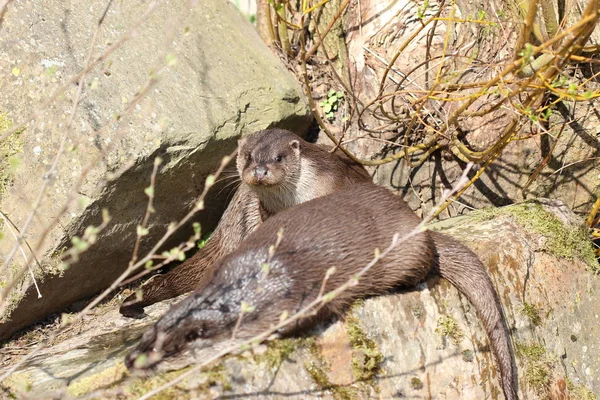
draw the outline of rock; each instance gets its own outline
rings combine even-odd
[[[186,3],[178,1],[152,2],[141,1],[113,2],[98,33],[92,60],[125,37],[126,41],[86,75],[82,95],[70,132],[67,127],[78,86],[68,81],[83,69],[94,32],[108,2],[100,1],[66,3],[54,0],[42,2],[11,1],[0,27],[0,51],[5,67],[14,73],[0,83],[0,114],[16,123],[26,121],[30,112],[37,110],[46,112],[22,132],[8,137],[19,146],[5,153],[21,160],[5,191],[0,191],[0,208],[21,230],[44,183],[49,185],[25,238],[40,260],[43,268],[35,272],[43,297],[39,300],[30,280],[20,281],[11,295],[11,306],[0,324],[0,340],[34,322],[105,289],[129,265],[137,230],[149,200],[143,190],[149,186],[155,156],[164,160],[157,176],[155,206],[141,248],[141,255],[165,233],[169,223],[180,220],[191,208],[203,189],[206,177],[216,169],[222,157],[232,152],[240,135],[275,125],[289,128],[300,134],[308,127],[311,117],[296,82],[232,4],[219,0]],[[58,266],[59,258],[74,236],[81,236],[88,225],[100,225],[102,209],[108,209],[113,221],[99,234],[97,242],[64,272]],[[204,232],[210,231],[226,206],[227,192],[216,188],[206,201],[207,210],[198,217]],[[14,278],[10,271],[20,268],[23,259],[15,257],[10,265],[0,266],[0,288]],[[46,176],[66,131],[66,150],[54,175]],[[5,260],[15,242],[5,227],[0,249]],[[65,84],[67,89],[44,111],[39,105]],[[167,245],[189,239],[193,231],[186,226]],[[0,183],[10,172],[2,158]],[[155,3],[158,7],[146,17],[144,12]],[[83,175],[80,187],[75,185]]]
[[[167,390],[164,395],[179,398],[251,395],[263,399],[320,397],[337,399],[418,397],[455,399],[502,398],[495,365],[486,337],[470,304],[446,281],[435,277],[414,289],[357,302],[343,321],[336,321],[314,329],[311,335],[270,342],[266,349],[229,358]],[[600,334],[596,306],[600,300],[600,281],[594,272],[599,268],[580,222],[562,203],[541,201],[476,212],[436,224],[435,228],[457,237],[477,252],[489,270],[503,303],[517,353],[521,398],[589,398],[600,393],[600,364],[596,339]],[[27,387],[33,393],[65,393],[79,395],[101,388],[100,397],[110,398],[125,394],[141,395],[183,372],[171,372],[148,379],[129,377],[122,363],[123,356],[135,343],[134,339],[150,321],[128,322],[113,309],[105,308],[62,341],[38,354],[3,384],[14,392]],[[165,304],[156,304],[148,310],[153,319],[165,309]],[[4,371],[8,363],[6,354],[3,359]]]

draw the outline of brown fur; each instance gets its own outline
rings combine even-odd
[[[240,141],[237,162],[238,173],[244,182],[237,191],[215,230],[203,249],[165,275],[156,275],[142,287],[143,297],[139,301],[134,294],[126,298],[119,311],[126,316],[134,317],[142,315],[144,307],[191,291],[203,284],[206,273],[215,261],[231,252],[268,217],[285,209],[309,200],[335,192],[343,188],[361,182],[370,182],[371,178],[362,166],[353,162],[340,151],[332,154],[321,146],[305,142],[292,132],[279,129],[271,129],[258,132]],[[257,168],[266,175],[260,181],[256,178],[255,173]]]
[[[340,150],[333,155],[320,146],[301,141],[297,136],[288,131],[276,129],[260,132],[240,141],[237,163],[238,172],[244,183],[257,195],[266,214],[273,215],[288,208],[312,199],[327,195],[360,182],[371,182],[371,178],[361,165],[355,163],[344,155]]]
[[[375,248],[384,249],[389,245],[394,234],[407,235],[421,222],[402,200],[385,189],[371,184],[359,184],[331,195],[313,200],[282,212],[268,219],[232,253],[217,262],[212,280],[202,289],[197,291],[175,306],[144,334],[136,350],[127,357],[126,362],[130,369],[139,354],[147,354],[150,360],[175,354],[186,348],[187,343],[194,341],[202,346],[214,345],[230,337],[241,312],[241,303],[245,302],[254,307],[253,311],[246,313],[235,335],[239,338],[250,338],[278,323],[282,312],[295,313],[318,296],[325,274],[330,267],[336,267],[336,271],[327,282],[325,293],[343,284],[372,259]],[[423,281],[433,267],[452,283],[472,301],[485,328],[500,366],[502,384],[507,399],[516,399],[516,377],[509,335],[496,292],[483,266],[476,256],[461,244],[442,234],[425,231],[404,241],[373,267],[353,286],[326,304],[319,314],[319,318],[342,313],[353,300],[383,293],[398,286],[413,286]],[[267,262],[269,247],[276,242],[279,229],[283,229],[283,238],[269,264],[269,270],[266,275],[260,264]],[[314,322],[315,316],[279,332],[285,335]]]

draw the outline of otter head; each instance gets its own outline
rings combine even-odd
[[[288,131],[277,129],[271,129],[258,132],[239,141],[237,161],[238,172],[243,182],[255,188],[264,187],[269,188],[284,184],[292,185],[298,180],[300,173],[300,140],[296,135]]]
[[[153,368],[163,359],[175,356],[189,349],[192,342],[196,351],[213,345],[215,341],[222,340],[230,330],[229,326],[235,323],[235,316],[231,316],[229,312],[221,306],[216,308],[214,303],[206,301],[205,297],[195,293],[173,307],[148,330],[144,333],[138,345],[125,359],[125,364],[129,370],[144,370]]]

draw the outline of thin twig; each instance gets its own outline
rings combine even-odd
[[[8,219],[3,212],[0,211],[0,215],[4,220],[6,225],[17,243],[23,257],[26,263],[32,280],[34,284],[35,288],[37,292],[38,298],[43,298],[41,293],[35,277],[33,269],[32,269],[24,250],[22,246],[18,241],[18,237]]]
[[[151,172],[150,186],[146,188],[145,192],[148,197],[148,201],[145,214],[143,218],[142,222],[138,227],[136,231],[136,239],[132,256],[129,264],[130,268],[137,260],[140,243],[143,236],[146,236],[147,232],[147,225],[151,214],[155,212],[153,205],[153,201],[155,197],[156,177],[158,171],[158,167],[162,164],[162,160],[160,157],[156,157],[154,161],[152,173]]]

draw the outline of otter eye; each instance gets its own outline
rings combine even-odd
[[[197,330],[192,330],[185,335],[185,338],[186,342],[190,342],[195,340],[199,338],[199,335]]]
[[[278,155],[275,160],[277,161],[275,162],[282,162],[283,158],[284,158],[283,155]]]

